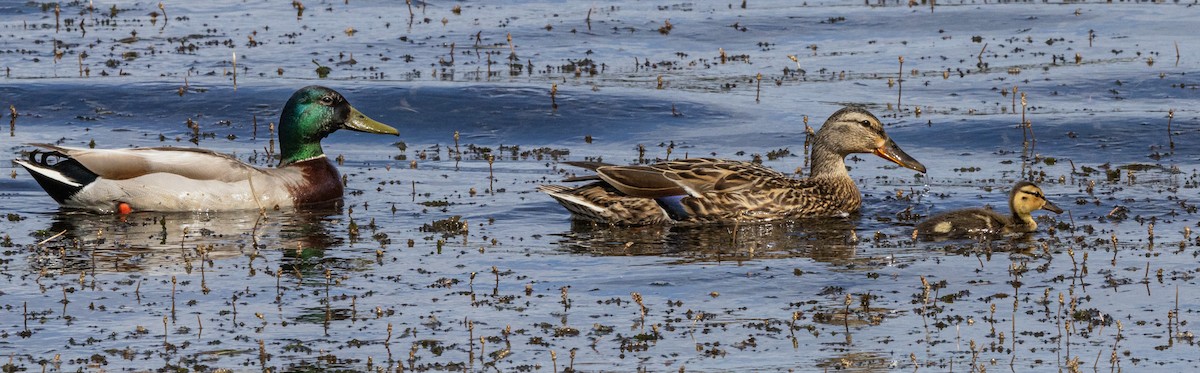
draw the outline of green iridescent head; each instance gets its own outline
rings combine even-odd
[[[328,88],[314,85],[302,88],[295,92],[286,103],[280,116],[279,134],[281,153],[280,167],[296,162],[318,157],[324,154],[320,144],[321,140],[338,129],[346,129],[370,133],[398,135],[398,131],[392,127],[369,118],[350,105],[340,93]]]

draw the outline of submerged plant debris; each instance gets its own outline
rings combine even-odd
[[[99,216],[60,210],[24,170],[0,161],[0,365],[4,371],[151,370],[541,371],[903,370],[908,371],[1188,371],[1200,364],[1194,332],[1200,310],[1200,239],[1197,200],[1200,160],[1195,4],[1188,2],[798,2],[781,0],[714,2],[476,2],[222,1],[205,2],[12,2],[0,5],[0,117],[0,147],[10,159],[23,157],[30,142],[101,148],[166,146],[210,148],[266,168],[276,163],[278,110],[294,89],[315,83],[335,88],[365,114],[398,127],[403,142],[340,132],[322,142],[348,185],[343,206],[314,209],[195,214],[139,212],[124,216]],[[884,120],[890,137],[930,169],[922,176],[866,154],[846,159],[865,199],[861,213],[840,219],[706,227],[608,227],[576,222],[536,186],[587,173],[559,162],[588,160],[622,164],[702,156],[757,161],[782,172],[805,169],[811,129],[843,105],[862,105]],[[911,228],[924,217],[952,209],[989,205],[1003,210],[1007,189],[1019,179],[1035,181],[1066,214],[1036,214],[1039,233],[993,241],[915,242]]]

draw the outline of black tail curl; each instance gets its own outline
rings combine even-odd
[[[44,190],[60,204],[64,203],[86,186],[96,180],[99,176],[68,155],[55,150],[39,150],[29,152],[27,159],[34,167],[25,167]],[[59,175],[51,175],[55,172]]]

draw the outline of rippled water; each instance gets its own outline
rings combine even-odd
[[[395,4],[305,1],[303,12],[283,1],[205,2],[113,4],[61,3],[57,30],[53,4],[0,4],[0,107],[8,127],[0,146],[13,159],[38,141],[96,147],[197,146],[229,153],[263,166],[280,105],[298,87],[316,83],[338,89],[361,112],[400,129],[401,138],[339,132],[323,141],[327,154],[344,156],[349,189],[342,207],[318,210],[197,214],[136,213],[122,218],[60,211],[23,169],[0,163],[0,305],[0,345],[13,369],[450,370],[834,370],[1177,370],[1197,367],[1193,330],[1197,309],[1197,171],[1197,52],[1194,3],[947,3],[925,4],[757,1],[721,3],[647,2],[609,4],[521,1],[433,4]],[[658,158],[702,155],[747,160],[783,148],[791,155],[763,162],[788,173],[804,166],[804,118],[813,129],[844,103],[864,105],[885,121],[891,138],[930,169],[923,177],[865,154],[848,162],[865,198],[862,213],[848,218],[741,226],[615,228],[572,222],[564,209],[534,189],[577,171],[558,162],[596,157],[618,164]],[[1037,214],[1042,232],[1010,241],[912,241],[912,224],[931,213],[986,204],[1001,207],[1012,183],[1025,177],[1038,182],[1066,214]],[[203,135],[192,144],[187,119],[199,123]],[[1020,129],[1023,108],[1034,138]],[[331,69],[323,80],[312,60]]]

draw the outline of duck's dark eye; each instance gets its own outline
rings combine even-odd
[[[869,120],[863,119],[865,120],[860,120],[859,123],[860,124],[865,127],[871,127],[871,123]]]
[[[321,98],[320,101],[323,105],[333,105],[335,101],[335,98],[331,95],[326,95]]]

